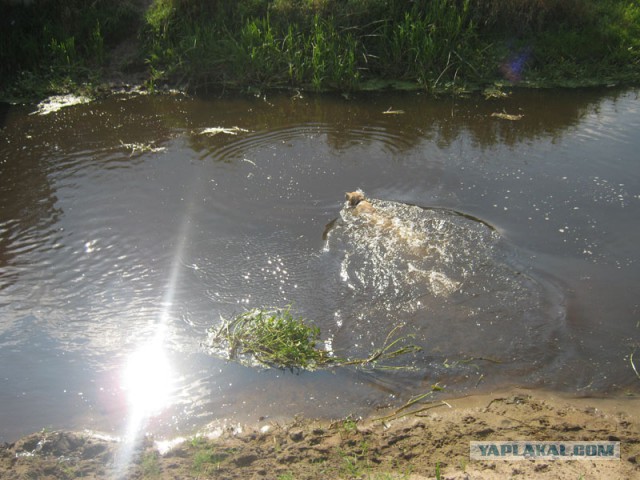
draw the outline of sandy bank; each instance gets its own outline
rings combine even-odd
[[[547,479],[623,479],[640,478],[640,405],[637,397],[606,399],[574,399],[544,392],[517,389],[433,403],[433,408],[395,420],[383,421],[372,419],[364,421],[343,420],[331,422],[300,419],[286,424],[266,423],[261,427],[226,432],[216,439],[199,438],[187,440],[165,453],[159,454],[151,438],[147,438],[135,451],[124,478],[195,479],[320,479],[329,478],[402,479],[413,480],[429,478],[458,479],[538,478]],[[0,447],[0,479],[115,478],[114,467],[121,455],[121,443],[91,436],[87,433],[42,432]],[[469,459],[469,441],[620,441],[621,460],[566,460],[478,461]]]

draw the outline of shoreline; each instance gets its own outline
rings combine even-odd
[[[381,421],[385,414],[361,420],[347,418],[333,421],[296,418],[284,422],[268,421],[261,426],[219,430],[213,435],[198,435],[179,441],[163,442],[146,435],[136,446],[122,477],[114,474],[115,465],[122,461],[125,443],[89,432],[41,431],[0,447],[0,477],[4,479],[35,478],[164,478],[265,478],[277,480],[311,478],[423,479],[432,478],[463,479],[470,478],[547,478],[551,479],[632,478],[640,474],[640,399],[636,396],[601,398],[578,398],[545,390],[510,389],[432,402],[424,408],[399,418]],[[620,442],[620,459],[552,460],[541,458],[516,461],[502,460],[470,460],[469,447],[471,441],[518,441],[565,441]]]

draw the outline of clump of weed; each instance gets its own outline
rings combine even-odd
[[[237,316],[229,321],[223,321],[222,326],[209,337],[213,345],[222,346],[229,358],[251,363],[251,357],[260,364],[280,368],[296,368],[312,370],[322,365],[328,365],[336,361],[326,350],[317,347],[320,335],[319,327],[305,324],[302,318],[295,318],[291,313],[289,307],[284,309],[253,309]]]
[[[343,431],[348,435],[356,434],[357,430],[357,421],[351,418],[348,418],[343,421],[342,426]]]
[[[318,346],[320,339],[320,329],[316,326],[308,323],[301,317],[294,317],[288,305],[284,308],[261,309],[257,308],[243,313],[230,320],[223,319],[221,326],[210,329],[208,344],[214,354],[222,358],[234,360],[246,365],[255,366],[263,366],[295,370],[314,370],[322,368],[352,365],[374,368],[404,368],[386,366],[380,363],[402,355],[419,351],[420,347],[407,343],[408,337],[394,338],[398,326],[390,332],[381,348],[373,351],[368,357],[357,359],[342,358]]]
[[[204,448],[197,451],[194,455],[192,469],[196,473],[201,473],[210,474],[219,469],[222,461],[227,458],[228,454],[215,451],[215,449],[204,449]]]

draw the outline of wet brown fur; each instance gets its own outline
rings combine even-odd
[[[358,191],[348,192],[345,195],[348,205],[354,209],[354,213],[360,214],[365,213],[373,214],[375,211],[375,207],[367,200],[362,192]]]

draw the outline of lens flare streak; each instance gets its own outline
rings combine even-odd
[[[163,308],[155,327],[155,334],[151,341],[142,345],[129,356],[122,373],[122,389],[126,394],[128,402],[128,418],[126,430],[115,464],[116,478],[125,478],[139,439],[143,433],[149,419],[161,413],[173,403],[175,375],[165,347],[171,311],[174,301],[187,238],[193,205],[189,204],[179,231],[179,237],[172,260],[165,296],[162,302]]]

